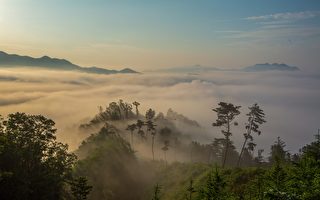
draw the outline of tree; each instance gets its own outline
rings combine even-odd
[[[312,142],[312,143],[305,146],[301,149],[302,155],[302,157],[307,157],[315,159],[316,161],[320,161],[320,129],[318,129],[318,134],[315,135],[315,141]]]
[[[89,186],[87,182],[88,182],[86,178],[84,177],[79,177],[77,178],[71,182],[71,190],[73,195],[75,199],[76,200],[86,200],[88,195],[91,191],[92,190],[92,186]]]
[[[193,179],[190,179],[189,186],[187,188],[187,194],[188,192],[186,200],[187,199],[188,200],[192,200],[192,197],[193,193],[197,192],[196,191],[193,185]]]
[[[164,153],[164,155],[166,166],[167,164],[166,151],[170,150],[169,149],[170,142],[169,141],[169,140],[165,140],[164,143],[164,147],[163,145],[162,149]]]
[[[154,188],[154,192],[153,195],[152,200],[160,200],[160,196],[161,188],[159,184],[156,184]]]
[[[259,129],[259,125],[260,125],[266,122],[264,119],[265,117],[265,115],[262,109],[261,110],[257,103],[256,103],[251,107],[249,107],[250,112],[247,114],[248,118],[248,122],[247,122],[245,127],[246,129],[246,133],[244,133],[244,138],[245,138],[239,157],[237,164],[238,167],[240,167],[241,163],[241,159],[248,140],[251,142],[249,143],[248,144],[248,150],[252,150],[252,152],[255,145],[252,141],[253,141],[252,133],[256,133],[260,136],[261,132]]]
[[[152,120],[155,116],[155,111],[150,108],[147,112],[146,111],[145,118],[148,120]]]
[[[6,120],[1,119],[0,122],[0,172],[6,175],[1,177],[0,184],[0,199],[4,200],[9,199],[26,199],[24,200],[38,199],[57,200],[65,198],[66,190],[65,183],[72,178],[72,168],[76,159],[75,155],[68,152],[68,146],[56,141],[56,133],[55,124],[52,120],[40,115],[28,115],[24,113],[9,114]]]
[[[266,199],[275,200],[283,200],[296,199],[293,197],[295,196],[290,194],[287,190],[288,175],[284,168],[281,165],[280,161],[278,157],[276,157],[274,162],[275,162],[267,177],[266,176],[267,183],[266,181],[267,188],[265,194]]]
[[[136,126],[138,129],[138,134],[139,134],[141,138],[145,139],[146,137],[144,131],[142,129],[145,124],[142,120],[137,120]]]
[[[156,126],[153,122],[153,120],[155,116],[155,111],[150,108],[146,113],[145,116],[146,120],[147,132],[150,132],[152,136],[152,155],[154,161],[154,141],[156,133],[156,131],[155,126]]]
[[[225,136],[226,142],[224,155],[222,163],[222,167],[224,168],[227,158],[229,147],[230,136],[232,135],[231,130],[231,125],[236,116],[240,114],[239,108],[240,110],[241,106],[236,106],[230,103],[221,102],[217,105],[219,105],[219,107],[211,110],[217,113],[217,117],[218,117],[215,123],[211,124],[214,126],[221,127],[222,125],[225,129],[226,130],[221,130],[222,134]],[[237,125],[236,121],[233,125]]]
[[[157,126],[150,120],[149,119],[146,123],[147,129],[147,131],[151,133],[152,137],[152,151],[153,161],[154,159],[154,143],[156,132],[155,126]]]
[[[203,200],[222,200],[227,199],[226,187],[226,183],[224,179],[219,172],[217,168],[216,169],[213,173],[213,170],[208,174],[206,184],[200,193]]]
[[[129,117],[129,114],[132,113],[132,105],[128,103],[124,103],[124,107],[126,119],[130,118]]]
[[[282,141],[280,137],[278,137],[276,142],[271,147],[271,151],[270,155],[269,160],[271,163],[275,162],[277,158],[280,161],[286,161],[287,159],[287,152],[288,151],[284,150],[285,146],[286,146],[284,141]]]
[[[136,108],[136,116],[138,117],[139,116],[139,112],[138,107],[140,104],[139,102],[135,101],[132,103]]]
[[[130,131],[131,139],[131,145],[133,148],[133,132],[137,129],[137,125],[135,124],[130,124],[132,125],[128,125],[126,129],[126,130]]]

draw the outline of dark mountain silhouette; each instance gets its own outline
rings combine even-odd
[[[244,68],[243,71],[251,72],[268,71],[296,71],[301,70],[297,67],[293,66],[291,66],[284,64],[273,63],[273,64],[266,63],[264,64],[258,64]]]
[[[35,58],[28,56],[22,56],[14,54],[8,54],[2,51],[0,51],[0,67],[35,67],[53,70],[79,71],[80,72],[99,74],[106,74],[129,73],[137,73],[137,72],[131,69],[127,68],[117,71],[119,70],[110,70],[102,68],[96,67],[82,67],[74,64],[67,60],[63,59],[53,58],[46,56],[44,56],[40,58]]]

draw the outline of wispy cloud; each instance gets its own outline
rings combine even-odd
[[[249,20],[262,21],[267,20],[278,20],[276,21],[283,20],[301,20],[313,18],[320,16],[320,11],[303,11],[301,12],[290,12],[271,14],[267,15],[255,16],[251,16],[244,19]]]

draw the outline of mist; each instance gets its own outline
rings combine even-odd
[[[216,137],[221,137],[220,129],[212,127],[212,123],[217,118],[213,110],[221,100],[241,106],[242,117],[238,118],[239,126],[233,130],[232,140],[234,140],[236,148],[240,148],[240,143],[243,139],[245,115],[248,111],[247,107],[257,102],[265,112],[267,123],[261,127],[262,133],[260,137],[255,137],[258,147],[267,151],[279,135],[286,142],[287,148],[292,153],[297,152],[301,146],[311,141],[320,123],[320,93],[319,89],[320,81],[320,75],[301,72],[260,72],[256,73],[250,72],[214,72],[196,75],[159,73],[128,74],[106,75],[95,75],[76,72],[51,71],[47,70],[32,70],[27,68],[9,69],[0,69],[0,112],[2,116],[15,112],[24,112],[32,114],[42,114],[54,120],[58,129],[58,139],[69,144],[71,150],[76,149],[81,142],[87,135],[80,133],[78,129],[79,125],[88,121],[98,112],[98,106],[105,107],[108,103],[122,99],[128,102],[137,101],[141,103],[140,110],[143,115],[148,108],[152,108],[159,112],[166,113],[169,108],[199,122],[204,131],[192,134],[193,139],[205,143],[209,143]]]

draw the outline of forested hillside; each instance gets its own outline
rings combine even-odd
[[[201,134],[204,130],[199,123],[184,116],[170,109],[166,114],[157,112],[151,108],[142,114],[139,102],[130,103],[120,100],[116,102],[111,102],[105,107],[100,106],[99,111],[89,122],[79,125],[79,130],[88,136],[74,152],[68,152],[68,146],[57,141],[55,134],[57,130],[53,121],[40,115],[30,115],[23,113],[14,113],[0,120],[0,199],[83,199],[98,200],[102,199],[117,200],[192,200],[277,199],[315,200],[320,198],[320,135],[315,135],[314,141],[300,149],[299,154],[290,154],[282,138],[275,138],[274,144],[270,144],[270,149],[265,150],[257,148],[254,138],[263,133],[263,124],[268,123],[263,109],[257,104],[250,106],[245,114],[239,112],[241,106],[230,103],[221,102],[212,110],[216,115],[212,125],[221,129],[221,136],[205,143],[196,142],[194,135]],[[240,147],[236,147],[233,142],[233,129],[243,127],[243,143]],[[244,125],[240,124],[237,120],[240,115],[244,115],[248,118]]]

